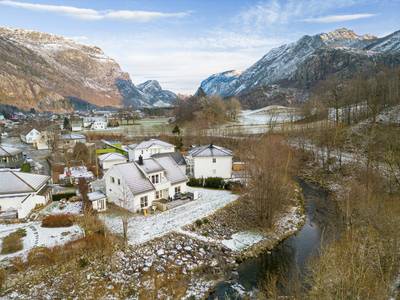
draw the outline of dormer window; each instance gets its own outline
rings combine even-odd
[[[213,158],[213,163],[216,163],[216,158]]]

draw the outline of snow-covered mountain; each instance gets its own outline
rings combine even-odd
[[[273,49],[253,65],[237,76],[227,76],[229,80],[223,80],[225,72],[213,75],[202,82],[200,86],[208,95],[217,94],[223,97],[237,95],[254,88],[274,84],[296,87],[308,87],[315,81],[323,79],[328,73],[343,72],[359,72],[366,62],[381,63],[391,68],[400,63],[399,40],[400,33],[396,32],[383,38],[378,38],[369,34],[358,36],[352,30],[344,29],[339,29],[329,33],[322,33],[311,36],[306,35],[297,41]]]
[[[237,79],[243,72],[243,71],[232,70],[230,71],[223,72],[221,73],[217,73],[212,75],[208,78],[202,81],[200,86],[207,95],[216,94],[218,94],[225,89],[223,88],[225,87],[229,88]]]
[[[173,92],[163,91],[157,81],[151,81],[138,86],[133,84],[128,73],[122,71],[117,62],[105,54],[99,47],[83,44],[71,39],[52,34],[22,29],[14,29],[6,27],[0,27],[0,87],[7,104],[17,105],[21,107],[31,107],[38,108],[51,106],[53,102],[66,98],[80,99],[99,106],[112,106],[116,107],[127,106],[139,107],[148,106],[160,101],[170,103],[176,96]],[[154,89],[149,88],[154,85]]]

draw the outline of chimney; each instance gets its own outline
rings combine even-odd
[[[143,165],[143,158],[140,154],[138,164],[141,165]]]

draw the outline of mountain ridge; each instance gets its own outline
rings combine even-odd
[[[370,61],[374,63],[381,63],[390,67],[398,63],[400,55],[400,30],[382,38],[378,38],[372,34],[356,35],[353,30],[343,28],[327,33],[320,33],[312,36],[306,35],[302,37],[297,41],[277,47],[272,49],[259,60],[230,82],[222,82],[218,78],[223,72],[214,74],[202,81],[200,86],[207,95],[217,94],[223,97],[234,96],[258,87],[275,84],[284,84],[293,87],[300,86],[309,88],[317,80],[323,80],[330,71],[341,72],[348,72],[347,67],[351,66],[355,72],[363,67],[356,64]],[[324,58],[335,66],[331,68],[326,64],[319,64],[325,66],[325,69],[313,68],[312,62],[317,63],[319,58],[322,62]],[[328,55],[335,55],[342,60],[336,60]],[[309,75],[311,69],[316,72],[316,76]],[[305,72],[301,75],[298,70]],[[213,85],[206,85],[212,81]],[[307,81],[302,77],[308,77]]]
[[[8,104],[15,101],[21,106],[28,107],[40,108],[65,98],[77,98],[99,106],[107,106],[120,107],[124,106],[137,107],[151,106],[156,102],[164,102],[169,105],[176,96],[173,92],[162,90],[158,82],[153,81],[153,85],[158,86],[157,93],[153,94],[142,91],[133,84],[128,73],[122,71],[118,63],[113,59],[109,57],[97,46],[87,45],[68,38],[52,34],[23,29],[15,29],[7,27],[0,27],[0,36],[1,40],[0,51],[1,58],[0,65],[0,76],[3,80],[0,84],[2,95],[1,104]],[[25,59],[24,54],[29,54],[30,59]]]

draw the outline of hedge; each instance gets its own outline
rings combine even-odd
[[[31,167],[30,163],[24,163],[21,168],[20,171],[20,172],[24,172],[29,173],[31,172]]]
[[[65,198],[67,200],[72,197],[75,196],[76,196],[76,192],[71,192],[73,193],[67,193],[53,194],[52,198],[53,200],[54,201],[58,201]]]

